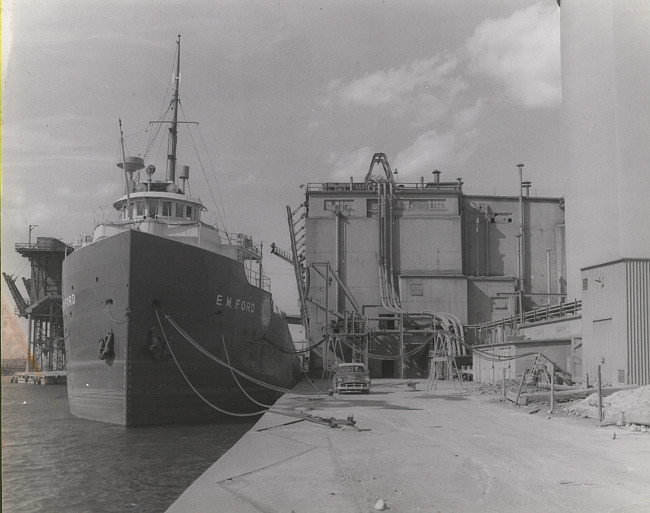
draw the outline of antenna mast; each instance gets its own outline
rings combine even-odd
[[[176,157],[177,139],[179,91],[180,73],[180,35],[178,35],[177,44],[177,57],[176,68],[173,79],[174,79],[174,89],[172,101],[173,119],[169,132],[170,132],[168,147],[167,180],[175,183],[176,175]]]

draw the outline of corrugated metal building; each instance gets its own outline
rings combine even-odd
[[[583,318],[582,335],[585,342],[583,349],[583,363],[584,373],[595,377],[600,365],[603,384],[650,384],[650,259],[623,259],[615,261],[582,269]]]

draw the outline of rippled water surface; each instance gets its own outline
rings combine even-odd
[[[75,418],[69,413],[66,386],[41,386],[26,384],[12,384],[3,376],[2,381],[2,513],[21,512],[162,512],[197,478],[255,424],[249,419],[244,422],[213,424],[128,428]]]

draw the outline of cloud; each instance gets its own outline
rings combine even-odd
[[[527,108],[557,106],[561,101],[560,40],[559,7],[538,3],[520,10],[505,18],[487,20],[478,25],[465,46],[471,72],[491,77],[504,88],[511,99]]]
[[[365,177],[369,167],[372,157],[374,153],[372,149],[368,147],[362,147],[352,152],[345,154],[330,153],[328,157],[327,161],[331,166],[331,170],[328,175],[328,179],[335,181],[348,181],[352,175],[357,181],[360,177]]]
[[[433,129],[420,135],[412,145],[398,153],[395,160],[395,167],[400,171],[400,177],[407,177],[414,179],[419,176],[428,176],[430,172],[437,168],[446,168],[456,161],[456,152],[458,148],[459,139],[454,131],[448,131],[444,133],[439,133]]]
[[[402,149],[393,159],[403,177],[416,178],[436,168],[462,168],[481,145],[482,128],[487,118],[498,119],[505,103],[511,109],[557,108],[561,101],[559,9],[538,2],[502,18],[485,20],[476,26],[472,34],[462,46],[396,67],[378,70],[350,80],[338,79],[329,82],[324,103],[328,108],[345,109],[346,119],[369,120],[368,116],[388,115],[401,131],[393,138]],[[364,148],[332,160],[332,179],[342,179],[361,173],[372,155],[370,150]]]
[[[466,84],[457,77],[456,70],[459,61],[451,54],[440,54],[427,59],[416,60],[407,65],[374,72],[352,80],[347,83],[339,79],[331,81],[328,86],[328,97],[325,102],[327,105],[334,103],[346,107],[385,108],[394,107],[400,113],[417,111],[424,114],[430,122],[445,114],[453,100],[459,92],[466,88]]]

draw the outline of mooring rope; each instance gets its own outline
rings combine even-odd
[[[162,307],[159,307],[167,320],[178,332],[182,336],[193,346],[203,354],[212,360],[236,373],[242,377],[260,386],[265,387],[278,392],[300,396],[327,395],[326,393],[321,391],[317,394],[297,393],[293,392],[289,389],[270,384],[255,378],[245,373],[214,355],[208,351],[196,341],[171,318]]]
[[[227,363],[230,367],[231,374],[234,380],[244,395],[252,402],[259,406],[264,407],[270,409],[273,405],[264,404],[256,400],[249,394],[240,383],[230,364],[230,361],[224,336],[222,335],[222,340]]]
[[[237,417],[247,417],[258,416],[266,412],[265,410],[249,413],[239,413],[228,411],[213,404],[198,391],[193,385],[181,367],[168,340],[157,309],[155,311],[157,319],[168,349],[181,374],[187,383],[197,396],[206,404],[213,409],[225,415]]]
[[[305,413],[285,410],[260,403],[248,395],[235,377],[235,380],[239,387],[252,402],[265,407],[265,410],[251,413],[239,413],[228,411],[213,404],[207,399],[194,387],[185,373],[182,369],[172,349],[161,321],[158,309],[155,309],[157,320],[167,346],[174,361],[186,382],[198,397],[210,407],[223,414],[236,417],[245,417],[258,416],[264,413],[269,412],[331,427],[338,427],[341,425],[348,425],[356,428],[355,421],[348,419],[344,420],[333,418],[327,418],[315,416]],[[234,378],[236,373],[246,376],[228,363],[224,362],[222,363],[231,370]],[[162,311],[169,322],[173,324],[168,315]],[[179,333],[183,334],[182,330],[177,327]],[[222,338],[225,347],[225,340],[222,334]],[[214,357],[217,361],[221,362],[218,358]],[[226,350],[226,357],[229,358]],[[302,395],[310,395],[308,394],[299,394]]]

